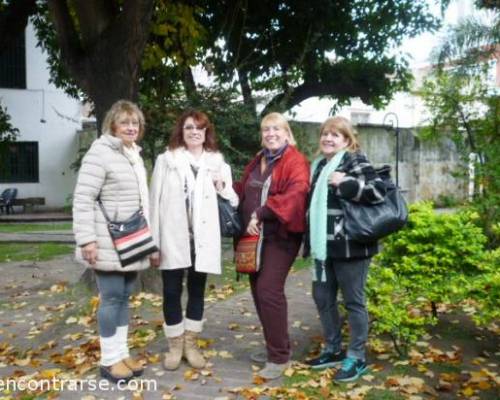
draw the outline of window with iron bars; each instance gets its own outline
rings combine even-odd
[[[0,149],[0,183],[39,183],[39,165],[38,142],[11,142],[9,143],[3,143]]]
[[[23,33],[6,48],[0,54],[0,88],[26,89],[26,55],[25,34]]]

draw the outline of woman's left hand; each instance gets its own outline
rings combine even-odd
[[[343,172],[335,171],[330,175],[329,180],[329,184],[336,186],[340,183],[345,176],[346,174]]]
[[[211,174],[213,183],[217,192],[220,193],[224,188],[225,187],[224,182],[222,178],[222,176],[220,172],[212,172]]]
[[[224,188],[224,182],[221,180],[214,180],[214,185],[217,192],[220,193]]]
[[[156,253],[151,254],[149,258],[150,264],[152,267],[157,268],[160,266],[160,253],[158,252],[154,252]]]
[[[253,236],[261,234],[260,233],[261,227],[261,223],[255,215],[252,215],[251,219],[249,223],[246,231],[249,235],[253,235]]]

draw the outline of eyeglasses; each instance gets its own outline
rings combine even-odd
[[[187,125],[182,128],[187,131],[191,131],[198,130],[204,132],[206,131],[206,127],[199,127],[192,125]]]

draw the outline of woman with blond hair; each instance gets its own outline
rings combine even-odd
[[[128,300],[137,277],[137,271],[147,268],[149,264],[148,258],[135,254],[128,265],[123,268],[108,231],[105,212],[115,221],[125,221],[142,208],[147,219],[149,208],[149,199],[145,167],[136,142],[144,136],[145,124],[143,113],[133,102],[121,100],[114,103],[106,115],[102,127],[102,136],[94,141],[82,161],[73,198],[73,228],[77,245],[76,257],[95,272],[100,301],[97,316],[100,337],[101,359],[101,375],[111,381],[126,381],[135,376],[140,376],[144,370],[142,364],[130,357],[127,344],[128,326]]]
[[[266,353],[252,355],[252,360],[265,362],[265,367],[258,373],[265,379],[275,379],[280,377],[289,364],[290,356],[290,342],[288,330],[287,304],[284,289],[286,279],[300,247],[305,225],[306,199],[309,187],[309,167],[306,158],[297,150],[292,132],[286,119],[280,113],[270,113],[261,120],[261,136],[263,148],[245,168],[242,179],[234,186],[240,198],[240,212],[247,235],[259,235],[262,245],[260,271],[250,275],[251,290],[258,316],[262,325],[266,346]]]
[[[325,346],[320,356],[307,362],[314,370],[335,366],[340,366],[334,377],[335,381],[343,382],[355,380],[366,371],[365,347],[368,333],[368,317],[365,301],[365,285],[371,257],[378,252],[377,242],[369,243],[361,243],[351,239],[344,229],[344,217],[341,201],[345,200],[367,204],[374,204],[384,201],[385,186],[364,154],[360,152],[358,142],[350,122],[345,118],[338,116],[326,120],[320,128],[319,149],[320,154],[311,167],[312,180],[308,212],[308,240],[306,240],[306,253],[309,247],[314,262],[312,291],[322,325],[325,338]],[[350,341],[346,354],[341,347],[341,321],[338,310],[337,293],[340,288],[347,312],[350,331]]]

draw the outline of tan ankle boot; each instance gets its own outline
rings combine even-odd
[[[184,337],[182,334],[181,336],[166,338],[169,346],[169,352],[165,353],[163,365],[165,369],[170,370],[175,370],[179,367],[182,357],[183,351]]]
[[[136,360],[131,357],[128,357],[122,360],[125,365],[132,371],[134,376],[137,377],[142,375],[144,370],[144,366],[141,362]]]
[[[133,376],[133,372],[127,367],[123,361],[120,361],[110,366],[100,366],[100,372],[102,377],[107,379],[112,382],[116,383],[120,381],[126,381],[130,380]]]
[[[191,367],[195,368],[200,369],[204,367],[206,363],[206,361],[203,356],[199,350],[196,342],[197,338],[197,333],[195,332],[186,330],[184,337],[184,356],[187,360]]]

